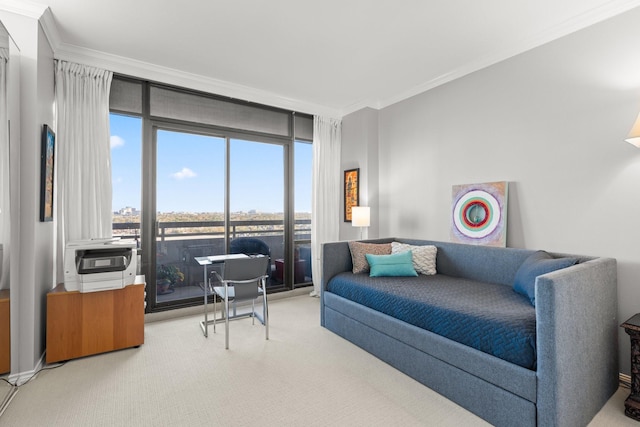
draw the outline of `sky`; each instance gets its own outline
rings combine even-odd
[[[157,139],[157,212],[224,212],[225,143],[223,138],[158,130]],[[231,159],[230,176],[231,212],[255,210],[259,212],[275,213],[284,211],[284,185],[283,146],[238,140],[231,140],[230,155]],[[128,207],[141,209],[141,151],[142,131],[140,118],[111,114],[111,150],[113,190],[113,211]],[[297,143],[295,147],[295,198],[296,212],[311,212],[312,144]]]

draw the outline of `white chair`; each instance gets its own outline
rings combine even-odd
[[[245,317],[251,317],[254,324],[256,316],[265,327],[265,339],[269,340],[268,319],[268,312],[266,288],[266,280],[268,276],[265,274],[269,261],[269,256],[256,256],[247,258],[229,259],[224,262],[222,277],[214,270],[214,274],[223,286],[213,286],[209,280],[209,287],[214,296],[214,314],[213,325],[215,334],[216,328],[216,301],[215,294],[223,300],[223,317],[225,321],[225,348],[229,349],[229,320]],[[237,315],[237,302],[252,301],[251,312]],[[255,301],[259,298],[263,299],[263,304],[262,316],[255,311]],[[233,315],[229,314],[230,302],[233,303]]]

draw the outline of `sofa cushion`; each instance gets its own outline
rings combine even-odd
[[[380,255],[366,254],[365,256],[370,267],[370,277],[381,277],[394,276],[398,277],[403,276],[417,276],[418,274],[413,266],[411,250],[405,252],[388,255]]]
[[[348,243],[351,254],[353,267],[352,270],[353,273],[362,273],[369,272],[369,265],[365,257],[365,254],[383,255],[387,255],[391,254],[391,243],[378,244],[359,242],[352,241]]]
[[[572,257],[554,258],[548,253],[544,251],[536,251],[523,262],[516,273],[513,287],[514,291],[528,297],[532,305],[535,306],[535,284],[537,276],[541,275],[571,266],[577,263],[579,259]]]
[[[397,242],[391,242],[391,252],[392,254],[410,251],[412,252],[412,258],[413,266],[417,273],[428,275],[432,275],[436,274],[436,262],[437,248],[433,245],[413,245]]]
[[[343,272],[336,275],[328,282],[326,292],[335,294],[418,327],[528,369],[536,370],[536,309],[524,298],[514,292],[510,286],[482,282],[439,274],[410,277],[371,277],[367,275]]]

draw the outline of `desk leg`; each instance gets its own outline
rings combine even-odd
[[[204,279],[203,283],[204,293],[204,317],[203,332],[205,337],[208,337],[208,299],[207,292],[208,287],[207,278],[207,266],[205,263],[204,268]]]
[[[631,343],[631,392],[629,396],[625,401],[625,415],[634,419],[640,421],[640,332],[625,328],[625,331],[630,335]]]
[[[263,323],[265,327],[265,336],[268,341],[269,338],[269,332],[268,311],[267,298],[266,283],[266,279],[262,279],[263,301]]]
[[[228,285],[226,281],[225,282],[225,348],[229,350],[229,294]]]

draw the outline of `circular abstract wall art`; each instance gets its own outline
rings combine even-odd
[[[500,223],[501,217],[501,211],[499,202],[495,197],[486,191],[482,190],[472,190],[463,194],[454,206],[453,215],[454,226],[463,235],[469,238],[476,239],[484,238],[496,230]]]

